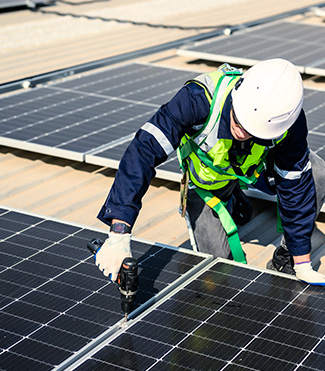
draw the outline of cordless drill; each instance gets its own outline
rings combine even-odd
[[[121,299],[121,304],[122,310],[125,314],[125,323],[127,320],[127,315],[131,312],[132,308],[134,302],[138,287],[138,267],[136,259],[130,257],[126,257],[123,261],[118,276],[117,281]],[[95,255],[96,253],[103,244],[102,240],[95,238],[88,242],[87,246],[90,251]]]

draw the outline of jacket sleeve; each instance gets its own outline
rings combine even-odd
[[[97,217],[106,224],[110,225],[112,219],[119,219],[133,225],[137,217],[142,205],[142,199],[148,188],[151,180],[155,175],[155,167],[165,161],[170,153],[178,147],[181,139],[185,132],[190,131],[193,126],[203,124],[208,116],[210,107],[203,89],[193,82],[181,88],[177,94],[166,104],[160,107],[153,117],[138,130],[134,138],[126,150],[121,160],[114,182],[106,200]]]
[[[279,204],[279,210],[287,246],[291,255],[303,255],[311,252],[311,237],[316,217],[316,199],[315,186],[309,156],[309,151],[307,143],[307,127],[305,114],[303,110],[293,126],[289,130],[287,137],[276,146],[275,155],[275,179]]]

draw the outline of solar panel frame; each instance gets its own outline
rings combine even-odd
[[[101,230],[4,207],[0,210],[1,232],[0,251],[0,281],[1,333],[0,368],[8,370],[27,369],[50,370],[84,348],[90,347],[123,323],[124,315],[121,309],[120,295],[115,284],[110,283],[94,265],[92,256],[86,247],[87,242],[94,237],[104,239],[108,234]],[[172,289],[173,285],[180,283],[190,274],[203,267],[213,258],[209,255],[133,238],[132,243],[133,256],[138,260],[140,285],[133,311],[129,315],[130,319]]]
[[[204,369],[233,370],[251,369],[264,371],[277,369],[286,370],[322,370],[325,363],[325,328],[323,321],[325,317],[323,287],[310,286],[297,280],[295,277],[218,258],[160,301],[137,317],[128,327],[117,332],[99,348],[80,359],[66,370],[86,371],[90,370],[123,369],[142,371],[147,370],[200,370]]]

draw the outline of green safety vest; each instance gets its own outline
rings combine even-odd
[[[245,263],[246,261],[237,232],[237,227],[221,201],[209,191],[224,188],[231,181],[239,179],[241,185],[246,184],[254,184],[263,170],[266,156],[270,147],[264,146],[253,143],[250,154],[237,159],[242,175],[237,175],[231,165],[229,158],[229,151],[232,146],[233,140],[224,138],[218,138],[218,133],[222,110],[226,99],[242,74],[239,70],[233,68],[228,65],[222,65],[219,69],[211,73],[203,74],[191,81],[196,83],[202,87],[210,104],[210,111],[207,119],[203,127],[199,129],[195,135],[191,137],[186,134],[182,139],[177,151],[180,167],[184,172],[188,171],[190,180],[196,187],[195,189],[201,198],[212,208],[217,212],[221,222],[227,234],[228,240],[234,260]],[[280,142],[286,136],[287,132],[282,137],[273,141],[272,147]],[[253,165],[255,168],[254,173],[249,177],[245,175]]]

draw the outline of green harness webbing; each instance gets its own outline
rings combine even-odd
[[[219,166],[213,164],[213,161],[209,158],[207,154],[201,150],[197,144],[190,138],[184,145],[178,147],[180,159],[181,157],[182,168],[185,172],[185,168],[183,164],[185,160],[190,154],[194,152],[206,166],[218,173],[222,175],[226,175],[234,177],[238,179],[242,183],[240,184],[245,184],[250,185],[255,183],[260,175],[261,172],[264,168],[264,164],[268,151],[267,149],[262,155],[261,159],[254,172],[250,177],[235,174],[231,174],[226,171]]]
[[[277,196],[277,232],[280,233],[284,233],[284,230],[282,225],[282,221],[280,216],[279,205],[279,199]]]
[[[195,188],[195,190],[205,203],[215,211],[218,215],[221,223],[226,232],[228,241],[233,258],[237,262],[247,264],[246,260],[237,231],[239,230],[236,225],[228,211],[221,200],[215,196],[211,192],[199,188]]]

